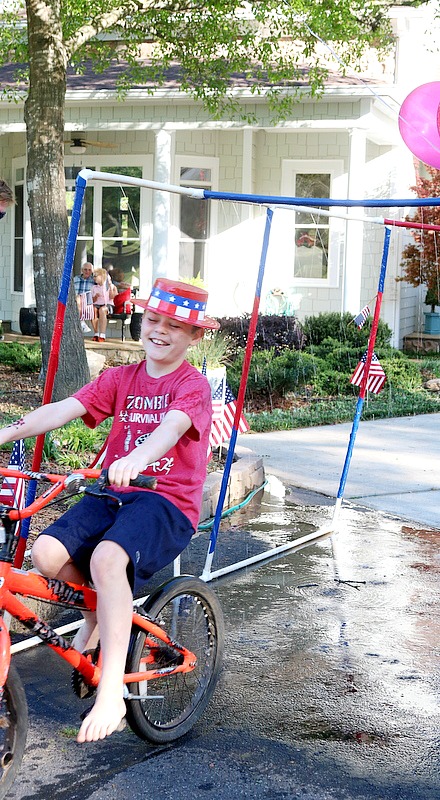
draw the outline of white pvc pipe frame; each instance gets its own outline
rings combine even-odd
[[[205,569],[200,577],[207,582],[257,563],[269,560],[286,552],[296,552],[317,541],[331,536],[334,532],[342,501],[338,499],[335,505],[334,513],[331,522],[316,531],[285,544],[214,571]],[[135,186],[187,196],[198,199],[206,199],[203,189],[191,188],[144,179],[86,169],[82,169],[78,176],[85,181],[95,180]],[[335,210],[327,211],[300,203],[294,197],[289,205],[273,199],[273,203],[267,200],[258,201],[258,196],[255,196],[255,203],[265,206],[274,206],[285,209],[291,209],[327,217],[335,217],[351,221],[359,221],[382,225],[386,224],[384,218],[351,213],[350,214]],[[40,644],[41,640],[36,636],[11,646],[11,652],[16,653]],[[77,621],[57,628],[56,632],[61,635],[76,630],[83,622]],[[175,559],[174,564],[174,575],[180,575],[180,559]],[[143,597],[135,601],[136,605],[142,604],[147,598]],[[231,200],[236,203],[241,201],[235,195]],[[240,202],[251,202],[247,198]],[[347,206],[351,205],[348,200]]]

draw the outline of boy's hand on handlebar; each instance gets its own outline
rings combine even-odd
[[[140,458],[134,451],[127,456],[113,462],[108,469],[108,476],[109,484],[117,486],[126,487],[130,486],[130,481],[136,479],[140,473],[144,470],[146,466],[144,458]]]

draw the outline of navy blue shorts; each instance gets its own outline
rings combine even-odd
[[[125,493],[112,493],[121,501],[122,507],[108,497],[101,499],[86,495],[42,532],[59,540],[66,548],[72,560],[86,578],[90,580],[90,560],[93,551],[101,541],[113,541],[120,545],[129,556],[130,562],[127,568],[128,578],[134,592],[156,572],[173,561],[187,546],[195,531],[188,518],[168,500],[153,492],[134,491]]]

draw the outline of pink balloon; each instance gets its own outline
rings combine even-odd
[[[406,98],[401,107],[398,121],[400,133],[405,143],[414,155],[429,166],[440,169],[440,134],[439,130],[440,110],[440,81],[425,83],[413,90]]]

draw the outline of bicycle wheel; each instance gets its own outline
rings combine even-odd
[[[194,670],[128,685],[129,691],[142,699],[127,700],[127,720],[131,728],[139,737],[159,744],[173,741],[186,733],[201,716],[213,693],[220,672],[223,652],[224,630],[223,616],[218,599],[212,590],[200,579],[188,576],[182,576],[173,579],[163,585],[147,601],[143,608],[145,612],[165,629],[172,639],[191,650],[197,656],[197,664]],[[154,652],[155,663],[149,663],[148,668],[171,666],[174,652],[158,640],[151,651],[145,643],[146,633],[138,628],[134,628],[127,663],[127,672],[136,672],[148,669],[141,660]]]
[[[0,704],[0,800],[4,798],[14,781],[21,764],[26,742],[28,723],[28,711],[26,698],[22,682],[15,667],[11,665],[5,686],[2,700]]]

